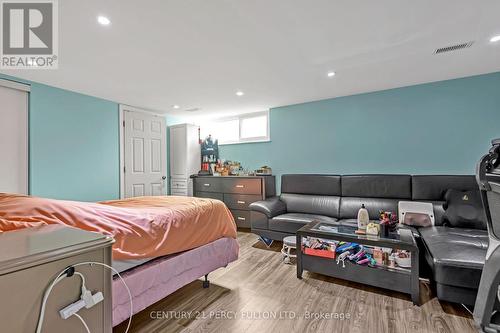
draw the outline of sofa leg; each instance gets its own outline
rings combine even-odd
[[[210,281],[208,279],[208,275],[207,273],[204,277],[203,286],[203,288],[209,288],[210,284]]]

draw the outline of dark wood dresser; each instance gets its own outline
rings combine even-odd
[[[193,195],[196,197],[211,198],[223,201],[231,211],[238,227],[245,228],[250,228],[250,214],[249,205],[254,202],[266,199],[268,197],[275,196],[275,176],[192,176],[193,180]]]

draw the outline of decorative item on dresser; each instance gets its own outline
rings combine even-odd
[[[193,175],[193,192],[195,197],[200,197],[217,199],[223,201],[231,211],[238,227],[246,228],[250,228],[250,212],[249,205],[254,202],[262,200],[269,197],[275,196],[275,176],[199,176]]]
[[[180,196],[193,196],[190,175],[198,172],[200,167],[201,154],[198,133],[198,126],[190,124],[180,124],[169,127],[170,135],[170,139],[169,143],[170,149],[170,194]]]

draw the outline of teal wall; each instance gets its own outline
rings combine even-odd
[[[31,84],[29,132],[30,138],[30,191],[31,195],[53,198],[86,201],[94,201],[119,198],[119,123],[118,119],[119,111],[117,103],[37,83],[20,80],[0,74],[0,77]]]
[[[271,142],[228,145],[220,146],[221,158],[241,161],[245,167],[252,169],[268,164],[278,176],[284,173],[398,173],[421,174],[474,174],[476,161],[488,150],[491,139],[500,136],[500,73],[484,75],[337,98],[270,109],[270,126]]]
[[[94,201],[119,198],[119,108],[117,103],[39,84],[32,83],[30,97],[30,187],[32,195],[54,198],[87,201]]]

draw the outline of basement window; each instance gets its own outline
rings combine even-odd
[[[270,141],[269,124],[269,111],[262,112],[243,114],[237,116],[218,119],[209,122],[205,122],[200,125],[201,137],[204,138],[210,135],[215,139],[218,139],[220,145],[229,144],[233,144]]]

